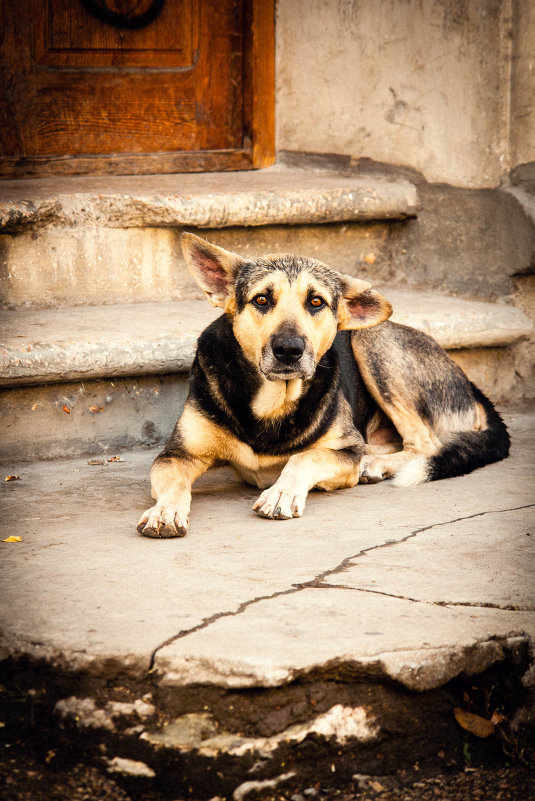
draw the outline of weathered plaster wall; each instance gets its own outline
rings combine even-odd
[[[535,6],[529,0],[333,0],[277,0],[277,143],[279,149],[344,154],[412,167],[423,172],[428,181],[471,187],[493,187],[513,165],[535,159]]]
[[[531,0],[517,0],[513,4],[513,39],[512,62],[511,123],[511,167],[535,161],[535,3]]]

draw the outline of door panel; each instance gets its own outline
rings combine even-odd
[[[2,40],[2,70],[0,176],[65,173],[132,173],[224,169],[244,169],[273,163],[274,151],[273,0],[41,0],[23,0],[22,8],[7,0],[0,0]],[[97,18],[101,8],[106,15],[127,11],[127,18],[112,24]],[[157,13],[148,23],[137,27],[136,13],[150,13],[155,8]],[[97,5],[97,17],[89,11]]]
[[[39,64],[59,66],[158,66],[193,67],[194,52],[198,46],[196,25],[199,13],[195,0],[182,0],[177,3],[166,1],[154,20],[145,26],[133,29],[116,27],[111,24],[104,24],[87,10],[83,3],[70,0],[46,0],[38,5],[43,17],[38,29]],[[153,0],[145,0],[145,3],[130,3],[133,8],[141,6],[141,12],[154,6]],[[114,0],[108,0],[107,5],[112,8],[128,5]],[[141,15],[135,16],[131,20],[141,19]]]

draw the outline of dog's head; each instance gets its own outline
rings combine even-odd
[[[364,281],[336,272],[320,262],[308,258],[284,255],[255,259],[246,259],[209,243],[190,233],[183,233],[182,246],[187,264],[198,285],[202,288],[212,305],[221,307],[232,319],[234,333],[246,358],[270,381],[312,378],[318,362],[331,345],[338,329],[368,328],[385,320],[393,313],[390,303]]]

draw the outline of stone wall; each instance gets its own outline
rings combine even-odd
[[[281,150],[344,154],[418,169],[429,182],[444,182],[463,187],[495,187],[508,171],[519,164],[535,160],[535,5],[529,0],[295,0],[277,0],[277,147]]]

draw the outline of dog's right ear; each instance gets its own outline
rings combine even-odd
[[[214,245],[191,233],[182,233],[181,238],[182,249],[189,270],[197,283],[205,293],[211,305],[224,308],[232,287],[238,269],[246,261],[239,256]]]

